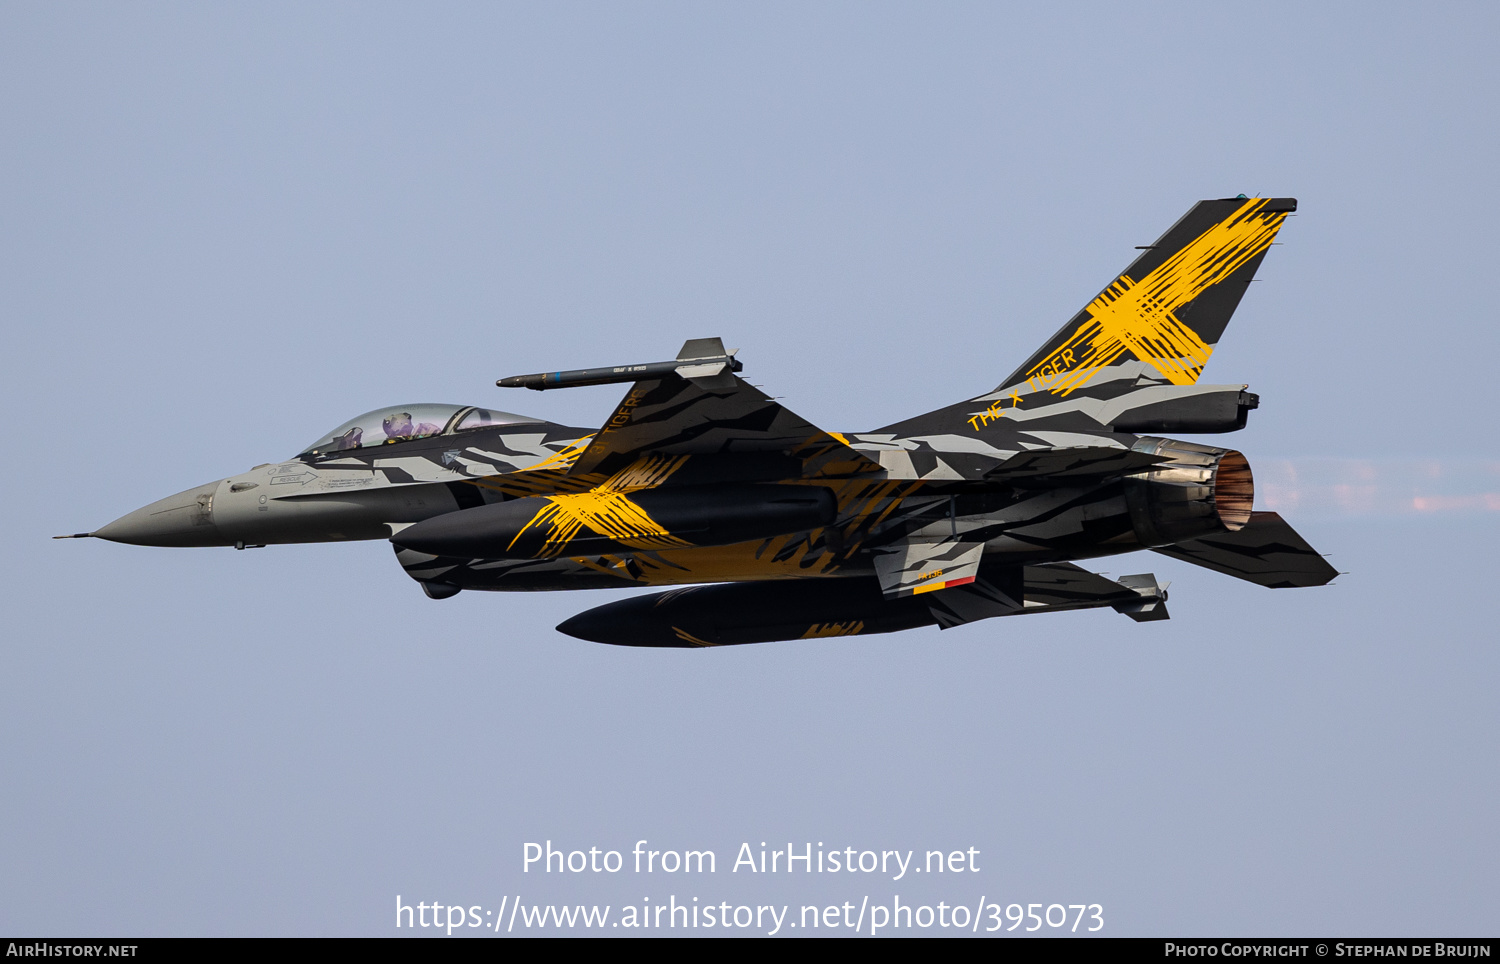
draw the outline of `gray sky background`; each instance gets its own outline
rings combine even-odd
[[[504,4],[8,4],[0,8],[0,384],[8,420],[0,715],[0,931],[16,934],[392,934],[394,898],[491,907],[519,892],[525,901],[823,903],[874,899],[1103,903],[1109,935],[1495,935],[1500,914],[1494,583],[1500,522],[1495,466],[1497,27],[1494,5]],[[959,629],[703,651],[641,652],[580,643],[551,627],[612,594],[478,594],[428,601],[380,543],[234,550],[157,550],[47,538],[97,527],[149,501],[292,453],[346,418],[390,402],[491,404],[578,425],[598,424],[620,392],[504,393],[499,375],[670,357],[685,337],[720,335],[742,352],[749,378],[830,430],[866,430],[991,388],[1196,200],[1244,192],[1301,199],[1204,376],[1252,385],[1263,405],[1231,444],[1263,463],[1290,520],[1346,574],[1326,590],[1268,591],[1146,553],[1095,565],[1173,579],[1171,622],[1137,625],[1109,611],[990,621]],[[762,841],[876,849],[979,848],[982,872],[957,879],[729,874],[735,849]],[[722,863],[713,877],[522,874],[522,842],[627,850],[641,837],[664,849],[714,848]],[[1396,501],[1338,501],[1362,464]],[[1284,502],[1299,478],[1323,494]]]

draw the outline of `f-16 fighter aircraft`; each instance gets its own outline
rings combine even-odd
[[[1199,202],[991,392],[874,431],[841,433],[821,430],[740,378],[741,362],[716,338],[692,339],[671,361],[503,378],[498,386],[537,389],[630,382],[624,397],[598,429],[576,428],[470,405],[406,405],[370,412],[325,434],[294,458],[186,490],[81,536],[152,546],[246,546],[388,538],[407,573],[435,600],[467,590],[554,590],[635,586],[689,586],[609,603],[571,617],[558,630],[586,640],[633,646],[693,647],[890,632],[934,624],[944,629],[999,616],[1107,606],[1138,621],[1166,619],[1166,589],[1151,573],[1108,579],[1073,562],[1146,549],[1271,588],[1324,585],[1337,572],[1275,513],[1254,511],[1252,470],[1240,451],[1163,437],[1242,429],[1259,400],[1244,385],[1200,385],[1198,377],[1295,200],[1240,197]]]

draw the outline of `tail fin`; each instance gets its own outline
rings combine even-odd
[[[1150,384],[1194,385],[1286,216],[1297,208],[1295,198],[1237,198],[1199,202],[1032,356],[998,387],[997,391],[1042,392],[1064,397],[1086,386],[1114,387],[1107,395],[1091,390],[1094,397],[1107,397]]]
[[[1297,210],[1296,198],[1241,198],[1200,201],[1137,258],[1099,294],[991,393],[879,430],[903,434],[980,429],[1008,415],[1029,419],[1090,411],[1105,402],[1144,388],[1194,385],[1287,215]],[[1107,413],[1092,412],[1095,428],[1108,421]]]

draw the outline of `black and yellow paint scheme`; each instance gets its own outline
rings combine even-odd
[[[1249,462],[1236,451],[1159,436],[1235,431],[1259,401],[1244,385],[1200,385],[1199,376],[1296,200],[1240,197],[1199,202],[993,391],[871,432],[829,433],[739,378],[740,362],[716,338],[691,339],[673,361],[505,378],[498,384],[542,390],[574,384],[628,383],[624,398],[593,431],[461,408],[444,423],[402,412],[400,445],[361,445],[360,426],[333,434],[292,462],[180,494],[170,508],[202,522],[150,543],[140,510],[91,536],[152,544],[241,544],[389,537],[405,570],[435,599],[467,590],[553,590],[615,586],[694,586],[598,607],[563,623],[564,633],[626,645],[699,646],[886,632],[925,625],[955,626],[994,616],[1105,606],[1140,620],[1166,619],[1165,590],[1150,574],[1108,580],[1071,562],[1148,548],[1269,587],[1322,585],[1336,574],[1282,519],[1255,510]],[[258,505],[240,496],[263,484]]]

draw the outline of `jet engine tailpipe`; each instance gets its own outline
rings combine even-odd
[[[1240,452],[1163,438],[1143,437],[1132,448],[1171,459],[1124,478],[1126,501],[1135,535],[1144,546],[1153,547],[1172,545],[1216,532],[1239,531],[1250,521],[1254,491],[1253,476],[1247,460]]]

